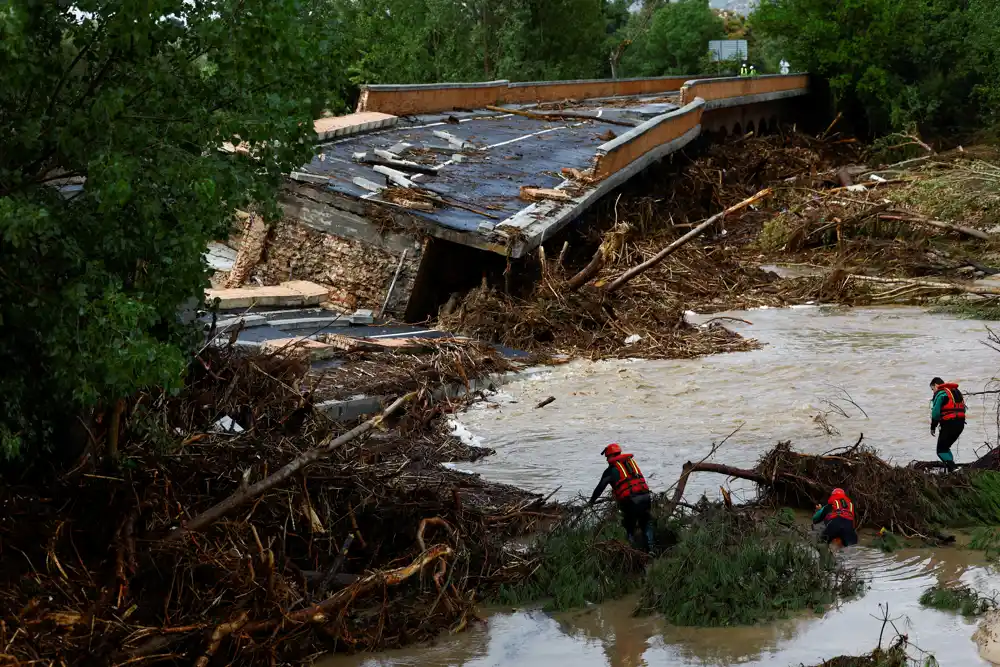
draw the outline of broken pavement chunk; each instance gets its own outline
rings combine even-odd
[[[300,306],[317,305],[328,298],[329,290],[324,286],[307,281],[287,281],[276,286],[258,287],[246,287],[227,289],[206,289],[205,294],[206,301],[210,306],[217,297],[219,300],[219,309],[248,308],[252,306]]]
[[[521,186],[520,191],[519,198],[523,200],[530,201],[550,200],[559,201],[570,201],[572,198],[570,194],[565,191],[551,188],[539,188],[527,186]]]
[[[291,357],[306,357],[311,361],[318,361],[336,357],[340,350],[335,346],[307,338],[283,338],[265,341],[260,347],[261,351],[268,354],[279,354]]]
[[[437,137],[446,140],[453,146],[460,149],[465,148],[471,148],[473,145],[448,132],[436,130],[432,133]]]

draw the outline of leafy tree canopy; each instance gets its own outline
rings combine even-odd
[[[8,0],[0,6],[0,183],[0,392],[0,441],[8,455],[22,445],[60,447],[68,427],[89,411],[146,386],[177,386],[186,363],[185,344],[192,342],[191,330],[178,322],[179,308],[202,293],[208,275],[201,256],[209,240],[226,234],[233,210],[254,201],[275,214],[274,196],[283,174],[309,160],[313,150],[312,121],[328,103],[328,93],[340,89],[341,53],[327,5],[296,0],[48,0]],[[240,147],[236,152],[220,150],[227,141]]]

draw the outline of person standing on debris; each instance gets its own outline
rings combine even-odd
[[[653,542],[652,528],[650,523],[651,503],[651,494],[647,483],[632,454],[623,454],[618,443],[611,443],[601,452],[606,458],[608,465],[590,499],[590,505],[594,504],[607,486],[611,486],[613,495],[622,514],[622,521],[630,543],[637,548],[644,548],[647,552],[652,550]],[[637,527],[640,540],[636,539]]]
[[[930,429],[932,436],[940,426],[940,431],[937,435],[937,455],[950,472],[956,468],[951,448],[963,432],[966,421],[966,408],[963,396],[958,387],[958,383],[946,383],[939,377],[934,377],[930,383],[933,397],[931,407],[931,424]]]
[[[854,508],[852,502],[842,488],[834,488],[826,504],[822,506],[818,506],[812,520],[814,525],[822,521],[826,523],[821,537],[827,544],[831,544],[834,540],[839,540],[841,546],[847,547],[857,544],[858,540],[854,525]]]

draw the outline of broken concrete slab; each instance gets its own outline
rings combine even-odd
[[[315,121],[314,128],[320,141],[341,137],[351,136],[359,133],[394,127],[398,121],[398,117],[388,114],[377,112],[360,112],[336,117],[322,118]]]
[[[267,319],[261,315],[246,315],[242,316],[234,317],[216,320],[216,329],[223,331],[241,325],[246,328],[267,325]],[[210,326],[209,322],[206,326]]]
[[[374,311],[367,309],[359,309],[352,313],[349,317],[351,323],[357,325],[366,325],[374,323]]]
[[[253,306],[300,306],[317,305],[328,298],[329,290],[321,285],[306,281],[287,281],[276,286],[260,287],[246,287],[227,289],[208,289],[205,293],[206,302],[210,305],[218,298],[218,308],[225,309],[249,308]]]
[[[293,356],[305,356],[311,361],[318,361],[335,357],[340,351],[337,347],[307,338],[282,338],[280,339],[264,341],[259,348],[264,354],[279,354]]]
[[[222,271],[226,272],[231,271],[237,258],[237,251],[224,244],[216,242],[210,242],[204,256],[210,268],[216,271]]]

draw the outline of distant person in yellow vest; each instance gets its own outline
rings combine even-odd
[[[964,430],[966,419],[964,398],[957,383],[946,383],[939,377],[934,377],[930,383],[933,397],[931,407],[931,434],[935,436],[935,432],[940,426],[940,431],[937,435],[937,455],[950,472],[956,468],[951,448]]]
[[[740,70],[740,77],[748,77],[749,75],[749,70],[747,65],[748,64],[744,62],[741,67]]]

